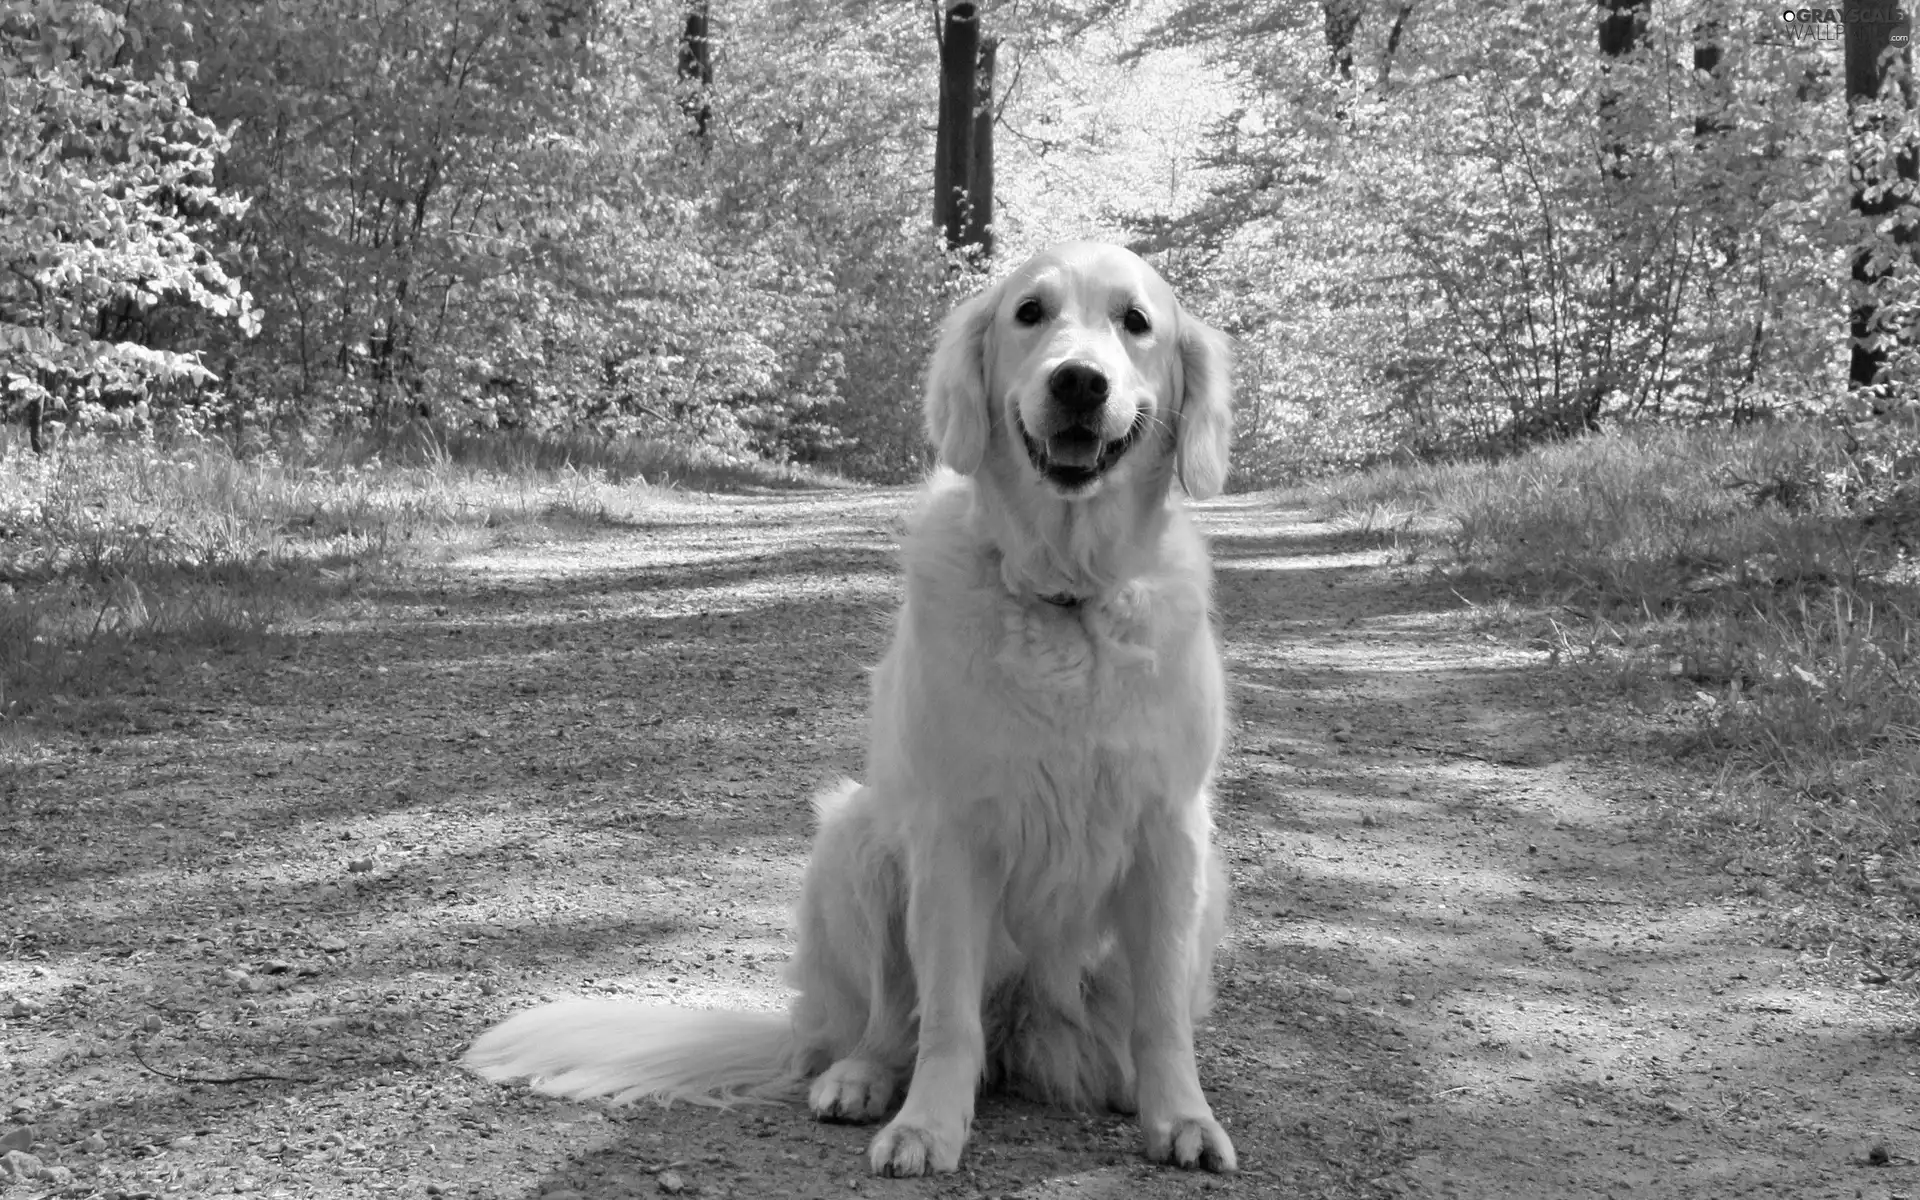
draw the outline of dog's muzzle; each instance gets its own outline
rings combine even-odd
[[[1048,379],[1048,403],[1065,419],[1046,438],[1037,438],[1023,425],[1016,408],[1015,420],[1031,463],[1047,480],[1063,490],[1076,491],[1089,486],[1125,455],[1146,429],[1148,410],[1140,409],[1131,425],[1120,438],[1106,439],[1100,435],[1101,414],[1110,393],[1106,375],[1088,363],[1068,362],[1055,369]]]

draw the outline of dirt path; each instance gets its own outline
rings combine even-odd
[[[1383,567],[1381,555],[1256,497],[1207,505],[1237,714],[1234,747],[1220,778],[1222,831],[1238,894],[1215,1024],[1203,1036],[1203,1077],[1242,1154],[1243,1175],[1222,1181],[1144,1167],[1128,1122],[988,1101],[960,1176],[898,1183],[865,1176],[865,1130],[816,1125],[797,1109],[607,1111],[480,1084],[448,1066],[479,1027],[547,993],[608,993],[770,1008],[807,830],[807,791],[859,762],[866,666],[880,653],[896,591],[891,557],[901,494],[670,500],[644,525],[525,537],[458,562],[414,592],[373,597],[261,659],[216,658],[115,701],[112,729],[8,744],[18,767],[0,777],[0,881],[11,944],[0,962],[0,1152],[31,1138],[42,1172],[6,1195],[626,1197],[1145,1197],[1920,1197],[1909,993],[1853,984],[1843,965],[1768,947],[1764,913],[1743,882],[1674,854],[1636,824],[1649,798],[1684,782],[1610,754],[1587,731],[1605,725],[1535,653],[1469,632],[1446,589]]]

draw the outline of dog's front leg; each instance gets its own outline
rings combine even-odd
[[[922,841],[910,857],[906,934],[918,998],[919,1022],[916,1064],[902,1109],[871,1143],[871,1165],[877,1175],[908,1176],[955,1171],[973,1118],[976,1092],[985,1060],[981,1009],[990,924],[995,913],[995,889],[985,886],[985,875],[970,857],[966,834],[956,831]]]
[[[1198,952],[1208,889],[1208,835],[1192,821],[1170,821],[1164,824],[1149,823],[1120,894],[1120,934],[1131,967],[1135,1001],[1132,1048],[1137,1074],[1137,1104],[1149,1159],[1224,1173],[1238,1169],[1232,1142],[1213,1114],[1200,1085],[1193,1047],[1193,996],[1197,993],[1195,971],[1204,970],[1211,954]]]

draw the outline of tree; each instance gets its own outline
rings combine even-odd
[[[680,103],[694,124],[694,135],[704,146],[708,136],[708,126],[711,119],[711,90],[713,84],[709,0],[689,0],[678,56],[678,75],[686,91]]]
[[[1833,171],[1841,138],[1817,100],[1778,83],[1818,73],[1821,47],[1783,37],[1779,14],[1702,0],[1653,7],[1642,0],[1604,0],[1591,23],[1546,21],[1537,10],[1494,11],[1453,0],[1361,10],[1344,5],[1214,0],[1179,7],[1147,40],[1203,48],[1244,83],[1243,107],[1212,131],[1210,194],[1176,220],[1141,225],[1157,245],[1190,245],[1189,277],[1222,301],[1216,315],[1240,337],[1246,460],[1275,473],[1399,452],[1465,448],[1566,434],[1611,420],[1741,414],[1799,406],[1837,351],[1838,238]],[[1709,67],[1694,68],[1706,27],[1719,54]],[[1715,136],[1696,136],[1704,114]]]
[[[942,231],[949,250],[980,243],[984,225],[971,216],[974,190],[980,47],[979,10],[968,0],[958,0],[946,10],[940,37],[940,85],[935,150],[934,195],[935,223]]]
[[[994,246],[992,225],[994,213],[994,129],[996,114],[993,100],[998,40],[989,36],[981,40],[977,54],[972,125],[965,193],[966,219],[960,244],[980,247],[982,254],[991,258]]]
[[[1849,203],[1862,229],[1848,266],[1851,282],[1849,384],[1855,390],[1884,390],[1895,351],[1914,344],[1912,307],[1893,302],[1894,283],[1911,277],[1920,166],[1912,123],[1914,103],[1909,36],[1913,22],[1900,10],[1863,9],[1851,14],[1845,25],[1845,68],[1849,147]]]
[[[213,184],[215,158],[228,144],[218,128],[188,105],[189,64],[153,51],[122,15],[88,0],[0,0],[0,92],[6,115],[0,122],[0,264],[0,380],[8,405],[25,408],[34,450],[43,450],[42,419],[54,411],[86,423],[104,418],[115,400],[138,408],[156,388],[213,377],[198,355],[126,335],[125,325],[144,324],[165,306],[180,305],[231,320],[250,333],[258,324],[248,296],[206,245],[215,219],[236,214],[241,206]]]

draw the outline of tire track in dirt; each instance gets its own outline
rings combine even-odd
[[[1130,1120],[986,1101],[960,1175],[916,1182],[867,1178],[864,1129],[817,1124],[797,1109],[608,1111],[478,1083],[450,1065],[475,1031],[541,996],[569,991],[772,1008],[815,786],[860,764],[866,666],[880,655],[898,588],[891,558],[904,492],[651,499],[632,525],[517,535],[401,589],[370,596],[259,658],[212,658],[164,694],[132,700],[131,731],[49,734],[0,813],[0,869],[17,929],[0,969],[0,1132],[31,1122],[37,1155],[75,1172],[69,1194],[546,1197],[710,1196],[1325,1197],[1893,1197],[1917,1192],[1910,1008],[1903,997],[1847,985],[1828,964],[1767,947],[1764,915],[1739,884],[1666,848],[1638,823],[1647,801],[1688,781],[1595,743],[1596,710],[1532,652],[1471,631],[1454,596],[1354,539],[1254,495],[1205,504],[1236,715],[1217,805],[1237,902],[1201,1071],[1246,1169],[1224,1180],[1146,1167]],[[317,1082],[194,1085],[147,1074],[129,1053],[136,1038],[156,1065],[215,1078],[264,1068]]]

